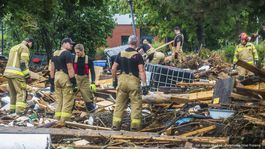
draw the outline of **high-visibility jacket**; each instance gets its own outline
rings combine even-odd
[[[24,40],[23,42],[11,48],[10,53],[9,51],[9,56],[7,64],[4,72],[4,76],[7,78],[24,78],[29,77],[29,65],[28,67],[29,61],[29,50]]]
[[[254,64],[255,63],[253,62],[258,60],[258,54],[256,49],[254,45],[253,44],[248,42],[246,45],[239,44],[236,48],[234,55],[233,61],[235,64],[238,60],[239,59],[244,61],[250,64]]]

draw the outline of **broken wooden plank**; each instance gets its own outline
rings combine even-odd
[[[261,77],[261,78],[265,78],[265,71],[256,67],[253,65],[247,63],[247,62],[240,60],[238,60],[236,64],[237,65],[242,67],[248,70]]]
[[[265,90],[265,83],[263,82],[261,83],[260,83],[249,85],[244,85],[245,88],[252,89],[261,90]]]
[[[189,137],[167,136],[161,136],[157,133],[137,132],[118,131],[96,130],[87,129],[85,130],[70,129],[64,128],[38,128],[16,127],[0,127],[0,133],[2,134],[6,133],[13,134],[20,134],[18,133],[27,134],[50,134],[53,136],[73,136],[77,137],[94,138],[106,138],[117,139],[128,140],[135,141],[133,140],[151,141],[155,141],[158,143],[162,141],[164,143],[166,140],[170,143],[178,143],[185,142],[190,141],[188,142],[205,143],[226,144],[230,141],[228,137]]]
[[[158,92],[144,96],[142,96],[142,99],[143,103],[156,104],[167,103],[171,103],[173,102],[177,104],[181,104],[196,101],[202,101],[211,100],[213,95],[213,91],[212,90],[210,91],[205,91],[192,93],[186,94],[165,94],[161,92]]]
[[[155,92],[157,93],[150,94],[143,96],[142,95],[142,99],[143,103],[155,104],[162,103],[172,103],[171,99],[172,95],[161,93],[163,92]]]
[[[229,97],[231,97],[235,100],[248,101],[259,101],[261,100],[253,97],[251,97],[242,95],[235,93],[231,93],[231,96]]]
[[[97,126],[85,124],[81,124],[79,123],[66,121],[65,124],[66,126],[71,127],[79,128],[83,129],[87,129],[102,130],[111,130],[111,128]]]
[[[262,120],[257,118],[246,115],[244,115],[244,119],[249,121],[250,123],[260,125],[265,125],[265,121]]]
[[[213,90],[209,91],[205,91],[193,93],[187,94],[176,94],[172,95],[171,100],[172,101],[178,104],[190,102],[199,101],[203,101],[212,99],[213,94]]]
[[[179,86],[183,86],[187,87],[185,86],[189,87],[193,86],[206,87],[212,87],[215,85],[213,83],[203,82],[197,82],[189,83],[183,82],[179,82],[175,85]]]
[[[181,137],[188,137],[200,134],[203,134],[215,129],[216,127],[217,126],[214,125],[210,126],[202,128],[189,132],[179,135]]]
[[[204,91],[200,92],[192,93],[189,94],[189,100],[193,100],[191,101],[196,100],[207,100],[211,98],[212,98],[213,94],[213,90],[209,91]]]
[[[265,113],[257,113],[260,115],[265,117]]]
[[[186,104],[175,104],[171,106],[171,104],[167,103],[169,104],[165,103],[161,103],[163,104],[155,104],[155,106],[162,107],[169,107],[170,106],[172,108],[181,108]]]
[[[226,79],[219,79],[216,84],[214,88],[213,99],[213,103],[217,103],[215,104],[222,103],[229,103],[231,102],[230,95],[233,89],[235,80],[232,78],[228,78]]]
[[[96,103],[99,107],[105,107],[114,105],[114,103],[106,100],[101,101]]]
[[[256,96],[254,97],[262,96],[262,98],[265,98],[265,90],[261,90],[249,88],[244,86],[236,86],[237,92],[241,93],[239,94],[247,95]]]
[[[75,149],[100,149],[105,148],[101,145],[82,145],[66,144],[55,144],[51,145],[55,148],[62,147],[71,147]],[[123,147],[108,145],[106,145],[106,148],[109,149],[133,149],[131,148],[136,149],[144,149],[147,147],[140,147],[136,146],[132,147],[128,147],[122,146]]]

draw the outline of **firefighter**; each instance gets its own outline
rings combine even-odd
[[[241,33],[239,37],[240,37],[240,44],[236,47],[233,60],[233,69],[235,69],[236,65],[236,63],[239,59],[244,61],[250,64],[258,66],[259,65],[258,60],[258,55],[257,51],[255,47],[252,43],[248,42],[249,38],[247,34],[244,32],[242,33]],[[238,78],[241,80],[248,76],[250,76],[254,74],[250,72],[243,68],[239,66],[238,65],[237,69],[239,76]]]
[[[261,36],[263,40],[263,50],[265,55],[265,22],[262,23],[262,28],[256,33],[252,35],[254,37],[251,37],[255,39],[257,36]],[[264,54],[263,61],[263,69],[265,69],[265,56]]]
[[[140,80],[142,80],[142,92],[144,96],[148,93],[148,89],[146,85],[146,76],[144,68],[144,61],[142,57],[136,50],[136,46],[137,40],[136,36],[132,35],[128,38],[128,43],[129,47],[125,51],[121,51],[118,55],[112,67],[113,86],[116,87],[117,85],[117,95],[115,108],[114,110],[112,126],[113,130],[121,130],[122,117],[125,109],[129,100],[130,100],[131,112],[131,130],[134,131],[140,130],[141,126],[141,122],[142,100],[140,90],[141,84]],[[118,65],[120,66],[121,74],[118,79],[118,87],[117,84],[117,74],[116,74]]]
[[[29,68],[28,63],[29,65],[29,57],[30,53],[28,49],[32,47],[33,40],[30,36],[29,38],[27,38],[19,44],[11,48],[9,55],[8,61],[4,72],[4,77],[6,77],[8,81],[10,98],[10,112],[12,113],[16,112],[16,114],[20,115],[24,113],[27,106],[25,101],[26,99],[27,94],[26,90],[27,84],[30,79]]]
[[[180,63],[182,63],[183,57],[183,51],[182,49],[184,41],[184,36],[181,32],[181,30],[179,26],[176,26],[174,30],[174,31],[176,35],[174,39],[173,46],[172,58],[172,62],[175,64]]]
[[[90,114],[88,121],[88,124],[92,125],[93,123],[93,114],[95,111],[96,106],[95,106],[93,93],[97,92],[96,91],[95,78],[95,71],[93,62],[91,59],[90,60],[86,54],[85,56],[84,46],[81,44],[76,44],[74,48],[75,50],[74,68],[77,84],[77,86],[80,91],[83,98],[85,102],[86,108],[87,110]],[[90,85],[89,76],[89,71],[91,75],[91,83]]]
[[[154,64],[160,64],[164,63],[165,55],[164,53],[156,51],[154,49],[147,39],[144,39],[143,42],[143,46],[141,46],[139,51],[138,52],[142,55],[144,59],[148,59],[149,61],[149,63]]]
[[[71,118],[73,106],[74,105],[73,94],[73,90],[76,86],[75,73],[74,74],[73,61],[73,57],[70,51],[72,49],[74,42],[70,39],[72,38],[64,38],[61,43],[61,49],[54,52],[51,60],[50,75],[52,81],[50,82],[54,81],[55,89],[55,93],[57,105],[55,111],[55,119],[56,119],[62,122]]]

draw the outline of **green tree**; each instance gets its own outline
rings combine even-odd
[[[65,37],[70,37],[78,43],[83,43],[86,49],[91,49],[89,54],[93,55],[96,48],[105,44],[107,36],[109,36],[114,26],[114,22],[108,8],[107,1],[103,0],[38,0],[32,1],[22,0],[18,1],[14,0],[9,0],[4,8],[4,20],[7,25],[7,30],[9,37],[9,41],[13,41],[13,43],[20,41],[28,35],[33,36],[36,42],[34,48],[39,49],[44,49],[49,57],[51,56],[53,50],[59,48],[61,39]]]
[[[265,1],[260,0],[254,1],[240,0],[242,1],[218,0],[199,0],[195,1],[179,0],[133,0],[137,20],[136,21],[138,26],[143,27],[148,27],[152,33],[162,38],[169,37],[174,37],[173,29],[177,24],[181,26],[184,31],[186,43],[185,44],[187,49],[192,49],[201,45],[212,49],[216,49],[228,42],[236,42],[238,38],[238,34],[243,31],[246,31],[252,33],[256,31],[259,24],[257,24],[257,18],[263,21],[265,14]],[[112,3],[112,9],[121,13],[129,13],[129,7],[126,0],[117,1],[113,0]]]

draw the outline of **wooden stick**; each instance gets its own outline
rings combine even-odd
[[[204,82],[198,82],[188,83],[184,82],[180,82],[175,85],[180,86],[196,86],[209,87],[213,87],[214,85],[215,84]]]
[[[154,51],[158,50],[168,45],[169,45],[175,41],[173,40],[160,46],[154,49]]]
[[[264,121],[260,119],[255,118],[247,115],[244,115],[244,119],[249,121],[250,122],[254,124],[261,125],[265,125],[265,121]]]
[[[66,126],[79,128],[84,129],[88,129],[103,130],[111,130],[111,128],[102,127],[98,126],[89,125],[87,124],[83,124],[72,122],[66,121],[65,124]]]
[[[203,134],[210,131],[215,129],[216,127],[217,126],[213,125],[211,126],[210,126],[198,129],[194,131],[189,132],[179,135],[182,137],[188,137],[193,136],[199,134]]]
[[[251,97],[244,96],[236,93],[231,93],[231,97],[235,100],[239,100],[248,101],[261,101],[259,99]]]

